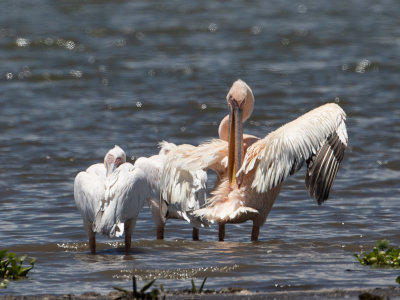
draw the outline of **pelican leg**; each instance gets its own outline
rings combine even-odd
[[[92,229],[88,230],[89,244],[90,251],[92,255],[96,254],[96,233],[91,230]]]
[[[251,236],[251,241],[258,241],[259,232],[260,230],[260,226],[253,223],[252,231]]]
[[[128,255],[130,251],[131,245],[131,238],[133,229],[132,222],[133,221],[129,220],[124,223],[125,239],[125,254]]]
[[[89,242],[89,247],[91,254],[96,254],[96,232],[93,231],[93,223],[90,222],[86,220],[84,220],[83,225],[84,223],[84,228],[87,234]]]
[[[162,224],[161,226],[157,226],[156,231],[157,239],[159,240],[163,240],[164,238],[164,227]]]
[[[219,241],[224,241],[225,235],[225,224],[221,223],[219,225],[219,233],[218,231],[219,235],[218,235],[219,237]]]
[[[198,241],[199,239],[199,229],[195,227],[193,227],[192,236],[193,241]]]

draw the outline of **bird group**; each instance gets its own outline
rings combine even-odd
[[[199,240],[199,227],[207,227],[213,223],[219,223],[219,241],[225,240],[225,223],[241,223],[249,220],[253,221],[251,240],[258,241],[260,227],[264,224],[285,179],[299,170],[306,163],[305,183],[310,195],[320,204],[328,198],[331,189],[348,143],[346,124],[346,115],[340,106],[334,103],[329,103],[316,108],[286,124],[262,138],[243,133],[243,123],[251,116],[254,105],[254,95],[249,86],[242,80],[236,80],[226,96],[229,112],[222,120],[218,129],[219,139],[213,139],[197,146],[187,144],[177,145],[163,141],[158,154],[148,158],[142,157],[138,158],[133,165],[126,162],[125,152],[117,146],[107,152],[102,163],[93,165],[76,176],[74,184],[74,196],[76,205],[82,216],[85,229],[88,235],[90,252],[94,254],[96,249],[95,233],[116,237],[125,236],[125,252],[129,254],[132,233],[140,211],[147,200],[155,225],[158,239],[163,239],[166,220],[172,218],[185,220],[193,226],[193,240]],[[217,179],[213,190],[208,198],[206,193],[207,169],[215,170]]]

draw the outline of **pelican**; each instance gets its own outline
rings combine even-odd
[[[348,143],[346,124],[346,114],[337,104],[329,103],[316,108],[270,133],[261,139],[251,135],[243,134],[243,123],[251,116],[254,105],[254,98],[253,93],[249,86],[242,80],[236,80],[230,89],[226,98],[229,109],[229,115],[224,118],[219,127],[219,133],[220,139],[215,139],[195,147],[187,145],[180,146],[170,153],[165,164],[162,190],[169,191],[172,187],[169,182],[176,181],[179,174],[188,170],[210,169],[215,171],[218,177],[215,187],[205,206],[193,212],[194,215],[219,224],[219,240],[223,241],[225,237],[225,223],[241,223],[249,220],[253,221],[251,240],[257,242],[260,228],[265,222],[279,193],[284,180],[289,176],[300,170],[303,164],[307,165],[305,181],[310,197],[314,196],[318,204],[324,202],[328,197]]]
[[[78,173],[74,182],[74,196],[76,205],[83,219],[83,223],[89,239],[89,247],[92,254],[95,254],[96,246],[96,241],[95,237],[96,233],[101,233],[110,237],[121,237],[125,232],[125,253],[128,254],[130,249],[132,233],[139,213],[144,204],[148,193],[146,176],[142,170],[126,162],[126,153],[118,146],[116,146],[107,152],[104,159],[104,164],[99,163],[91,166],[85,171]]]
[[[159,144],[160,148],[159,154],[148,157],[141,157],[136,160],[134,166],[143,170],[146,175],[147,181],[149,186],[148,190],[147,201],[151,211],[156,227],[156,235],[157,239],[164,239],[164,230],[167,219],[180,219],[185,220],[193,225],[192,240],[199,240],[199,232],[198,227],[203,227],[209,224],[204,221],[199,221],[197,217],[193,217],[189,212],[199,208],[205,204],[206,196],[206,186],[207,176],[206,172],[199,170],[195,172],[187,172],[184,178],[187,189],[187,194],[180,196],[179,201],[175,201],[174,195],[180,191],[180,186],[182,182],[173,183],[173,187],[174,193],[170,195],[160,196],[160,181],[165,159],[168,153],[177,147],[175,144],[164,141]]]

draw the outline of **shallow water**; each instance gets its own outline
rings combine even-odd
[[[258,291],[394,286],[399,270],[363,268],[353,257],[354,253],[372,248],[376,240],[386,238],[394,245],[400,245],[399,219],[400,163],[400,86],[400,25],[398,1],[336,1],[332,3],[311,1],[230,1],[228,6],[225,1],[48,1],[4,0],[0,7],[0,247],[38,259],[28,279],[11,283],[0,294],[82,293],[86,291],[109,292],[113,286],[130,287],[130,276],[137,275],[141,283],[154,278],[168,289],[190,288],[192,277],[199,284],[207,276],[206,289],[217,289],[234,286]],[[218,124],[227,112],[225,94],[236,78],[243,78],[252,88],[256,98],[254,114],[244,127],[246,132],[261,136],[303,113],[326,102],[338,102],[347,113],[350,144],[339,172],[330,199],[320,207],[309,198],[304,187],[304,171],[287,181],[260,234],[260,242],[249,243],[251,224],[227,225],[226,242],[217,242],[217,228],[200,230],[201,242],[191,242],[191,227],[179,221],[168,221],[164,241],[155,240],[154,225],[147,207],[143,208],[133,236],[132,255],[124,256],[122,241],[98,237],[98,256],[89,255],[86,237],[73,198],[73,179],[78,172],[103,159],[105,153],[116,143],[126,150],[130,161],[140,156],[149,156],[157,152],[157,143],[164,139],[172,142],[197,144],[217,135]]]

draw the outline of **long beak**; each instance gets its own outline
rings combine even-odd
[[[107,177],[112,174],[116,167],[115,163],[106,163],[106,177]]]
[[[236,182],[236,173],[240,168],[242,163],[243,145],[243,133],[242,112],[242,108],[238,107],[234,107],[230,106],[230,115],[228,149],[228,172],[230,187],[233,187]]]

